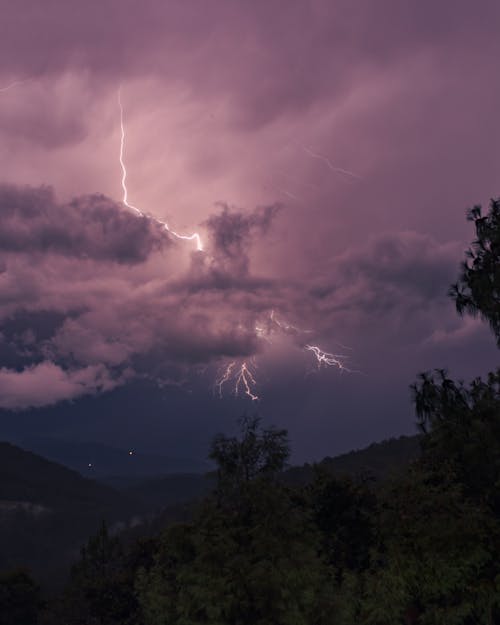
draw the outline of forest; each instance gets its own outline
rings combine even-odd
[[[263,426],[258,416],[242,416],[239,436],[218,435],[213,441],[208,455],[216,467],[211,492],[191,510],[188,520],[171,522],[154,534],[139,537],[111,532],[106,523],[85,543],[62,592],[44,594],[28,570],[10,569],[0,575],[0,625],[400,625],[490,625],[500,622],[500,369],[466,383],[451,379],[445,370],[421,373],[411,387],[421,450],[415,459],[390,475],[374,475],[364,472],[348,477],[332,473],[325,462],[309,468],[307,479],[282,479],[291,452],[287,431]],[[476,234],[449,295],[459,314],[479,316],[488,325],[500,348],[500,200],[493,200],[485,215],[478,205],[467,213]]]

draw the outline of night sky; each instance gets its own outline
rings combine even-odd
[[[296,461],[317,459],[415,429],[409,386],[420,371],[445,366],[453,377],[469,379],[496,367],[498,354],[488,328],[478,320],[458,317],[447,292],[474,232],[465,219],[466,208],[498,196],[500,172],[499,2],[492,1],[386,0],[237,1],[109,0],[0,0],[0,438],[41,436],[94,441],[175,455],[204,457],[209,439],[218,431],[232,432],[236,416],[259,411],[265,423],[288,428]],[[120,160],[121,134],[119,92],[123,109],[125,185]],[[339,357],[322,364],[308,346]],[[199,236],[204,250],[172,233]]]

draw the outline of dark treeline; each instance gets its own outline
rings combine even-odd
[[[196,509],[188,522],[171,524],[154,536],[128,541],[110,535],[105,525],[89,541],[73,569],[64,593],[44,603],[33,580],[23,571],[11,571],[0,578],[0,601],[4,607],[0,624],[95,625],[360,625],[472,625],[500,623],[500,370],[468,385],[451,380],[444,371],[421,375],[412,387],[422,450],[417,459],[394,475],[377,480],[334,476],[323,464],[313,468],[307,484],[292,484],[280,477],[290,454],[286,431],[261,427],[258,418],[243,417],[239,437],[217,436],[209,452],[218,469],[213,492]],[[477,207],[470,212],[477,236],[463,266],[461,276],[450,292],[460,313],[478,314],[489,323],[500,345],[500,202],[493,202],[485,217]]]

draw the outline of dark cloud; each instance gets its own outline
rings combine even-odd
[[[0,185],[0,252],[27,254],[48,253],[83,259],[87,258],[129,264],[144,262],[153,251],[160,249],[168,243],[168,236],[155,221],[135,216],[105,196],[97,194],[81,197],[63,204],[57,202],[51,188],[21,188],[10,185]]]
[[[164,228],[152,219],[138,217],[102,195],[89,195],[64,203],[58,203],[51,189],[2,185],[0,189],[0,250],[6,260],[0,286],[0,317],[3,321],[0,354],[4,357],[0,380],[17,388],[27,387],[25,408],[109,389],[125,376],[160,376],[160,372],[176,370],[180,376],[186,376],[186,368],[213,363],[225,358],[253,356],[262,349],[255,331],[256,318],[268,311],[279,296],[279,287],[269,278],[251,275],[248,254],[255,236],[265,237],[279,206],[261,207],[247,214],[224,206],[207,220],[207,251],[191,253],[188,246],[177,240],[170,240]],[[2,407],[22,408],[22,396],[12,390]],[[42,392],[48,378],[54,380],[52,393]]]
[[[211,367],[229,360],[250,358],[274,350],[291,349],[295,359],[308,341],[330,340],[347,317],[354,332],[370,319],[413,311],[412,327],[429,336],[429,319],[438,320],[447,285],[454,275],[458,255],[457,244],[441,244],[428,235],[411,232],[390,233],[371,238],[367,243],[333,257],[311,281],[278,279],[272,271],[262,275],[253,271],[254,246],[263,247],[280,207],[277,203],[246,212],[222,204],[205,222],[205,252],[193,252],[181,241],[170,241],[154,220],[138,217],[102,195],[90,195],[59,204],[50,188],[23,188],[0,186],[0,247],[6,263],[1,278],[0,316],[3,320],[0,354],[4,357],[0,380],[14,389],[5,400],[4,408],[23,408],[21,388],[27,387],[25,408],[107,390],[134,376],[158,380],[187,379],[202,367]],[[47,379],[53,379],[53,394],[44,390]],[[269,355],[268,361],[276,364],[276,357]],[[407,328],[407,337],[416,330]]]
[[[217,272],[232,276],[241,277],[248,273],[249,263],[248,251],[253,237],[258,235],[262,236],[266,234],[273,220],[281,208],[280,204],[274,204],[269,206],[259,207],[252,212],[246,213],[232,209],[226,204],[220,204],[220,212],[210,217],[205,223],[210,236],[212,255],[212,267]]]
[[[466,206],[498,194],[499,91],[497,76],[500,41],[497,35],[500,6],[496,0],[481,2],[433,0],[335,0],[234,2],[230,0],[203,1],[107,0],[97,3],[68,0],[0,2],[0,153],[5,181],[54,184],[63,198],[81,196],[76,201],[57,200],[47,189],[2,189],[0,209],[0,359],[2,390],[19,389],[6,404],[20,408],[25,384],[27,405],[81,397],[107,389],[97,378],[117,383],[133,375],[142,380],[193,380],[191,372],[258,355],[259,380],[269,380],[262,408],[274,411],[316,455],[332,452],[332,441],[368,442],[412,422],[407,387],[417,369],[450,364],[467,378],[498,359],[486,355],[489,337],[457,317],[445,294],[472,234],[463,219]],[[200,231],[206,252],[193,252],[193,243],[170,238],[150,220],[140,219],[112,200],[86,192],[103,189],[111,198],[119,191],[119,114],[116,94],[121,83],[127,133],[126,158],[132,200],[167,219],[178,233]],[[339,343],[350,346],[350,361],[363,377],[322,370],[304,380],[303,343],[307,340],[335,353]],[[171,410],[169,423],[186,414],[188,434],[217,409],[200,394],[190,407]],[[269,229],[273,208],[246,213],[224,205],[207,219],[207,209],[220,197],[242,206],[271,206],[277,198],[286,202],[281,218]],[[120,404],[143,418],[145,390],[135,389]],[[271,309],[283,325],[299,329],[272,336]],[[158,402],[156,424],[165,422],[165,403]],[[114,407],[98,415],[114,412],[119,430],[124,410]],[[293,385],[285,366],[298,365]],[[43,396],[51,379],[57,392]],[[267,350],[276,356],[266,371]],[[137,418],[137,435],[148,430]],[[43,329],[45,313],[54,321]],[[28,79],[6,92],[5,86]]]
[[[366,246],[350,250],[333,259],[330,264],[331,274],[318,279],[311,291],[312,296],[330,305],[333,310],[370,315],[385,314],[395,309],[427,309],[437,302],[441,303],[446,300],[448,287],[456,274],[461,246],[455,242],[441,244],[430,236],[414,232],[400,232],[380,235],[370,239]]]
[[[485,0],[479,9],[464,0],[450,5],[446,1],[384,0],[375,4],[367,0],[353,5],[347,0],[321,0],[289,2],[284,12],[281,2],[265,0],[237,4],[224,0],[212,4],[208,13],[203,2],[162,2],[158,0],[101,0],[98,13],[92,3],[83,4],[77,0],[54,0],[42,3],[32,0],[9,5],[9,19],[2,20],[0,31],[0,66],[8,76],[13,72],[24,77],[54,75],[68,70],[87,71],[106,80],[159,74],[169,81],[183,81],[189,75],[190,88],[206,95],[223,92],[239,102],[238,122],[249,128],[261,127],[284,114],[303,112],[321,100],[335,98],[349,91],[357,77],[403,61],[432,47],[437,55],[447,55],[453,48],[459,55],[464,40],[490,36],[494,41],[500,10],[495,0]],[[168,41],[168,53],[163,49]]]

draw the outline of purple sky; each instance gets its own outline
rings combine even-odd
[[[210,437],[244,411],[259,410],[266,421],[289,428],[296,460],[313,459],[413,430],[414,417],[408,387],[420,370],[446,366],[455,377],[470,378],[497,366],[495,343],[482,323],[457,317],[446,293],[473,234],[464,209],[498,195],[500,83],[498,79],[500,5],[496,1],[458,2],[405,0],[231,1],[60,0],[0,2],[0,320],[0,436],[21,432],[95,439],[122,445],[202,454]],[[253,373],[260,402],[229,397],[235,381],[222,387],[228,397],[220,399],[213,384],[231,361],[235,372],[246,362]],[[122,204],[118,91],[121,87],[126,137],[124,148],[129,203],[157,219],[144,219]],[[345,357],[352,374],[330,366],[318,371],[307,343]],[[157,218],[182,235],[199,232],[205,249],[167,234]]]

